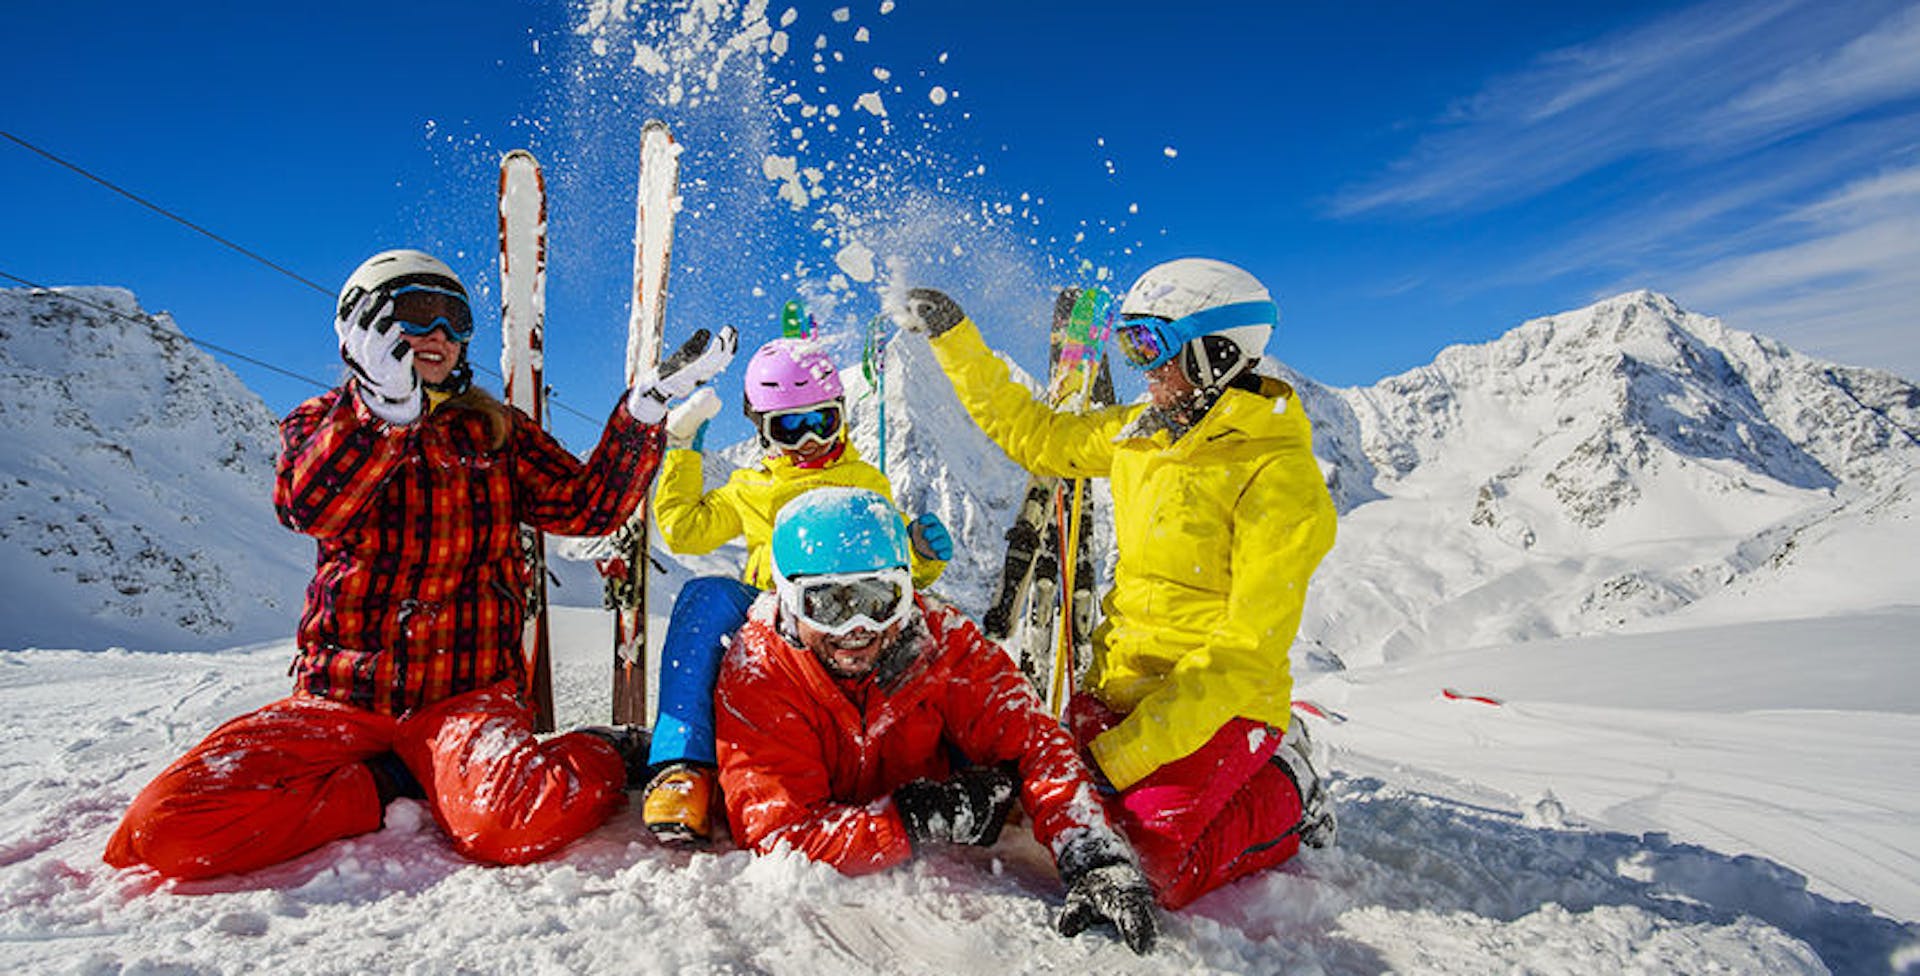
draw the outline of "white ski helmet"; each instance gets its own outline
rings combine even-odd
[[[1154,369],[1179,357],[1190,381],[1203,388],[1222,387],[1261,359],[1279,316],[1268,289],[1246,270],[1222,261],[1203,258],[1184,258],[1162,263],[1141,274],[1123,299],[1116,336],[1130,363],[1142,369]]]
[[[421,285],[448,293],[467,302],[467,290],[452,269],[435,257],[418,250],[397,249],[379,253],[365,260],[349,277],[341,289],[337,314],[344,316],[367,292],[392,290],[403,285]]]

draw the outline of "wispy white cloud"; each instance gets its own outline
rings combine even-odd
[[[1678,166],[1701,166],[1838,121],[1871,106],[1920,95],[1920,4],[1867,1],[1833,4],[1811,0],[1712,0],[1592,42],[1543,54],[1525,69],[1491,80],[1480,92],[1450,108],[1386,173],[1347,189],[1332,202],[1335,215],[1473,212],[1535,196],[1624,161],[1656,158]]]
[[[1727,255],[1683,271],[1645,274],[1636,279],[1672,294],[1691,307],[1722,316],[1739,328],[1765,333],[1809,352],[1844,362],[1886,368],[1906,377],[1920,380],[1920,161],[1912,161],[1849,184],[1778,219],[1778,243]]]
[[[1596,294],[1648,286],[1672,293],[1688,306],[1839,361],[1880,366],[1920,379],[1920,3],[1915,0],[1710,0],[1585,44],[1546,53],[1521,70],[1493,79],[1437,119],[1402,158],[1335,200],[1334,215],[1382,219],[1493,218],[1536,235],[1525,257],[1468,278],[1484,289],[1553,279],[1591,282]]]
[[[1831,54],[1814,55],[1737,95],[1716,118],[1720,132],[1782,132],[1920,92],[1920,4],[1890,15]]]

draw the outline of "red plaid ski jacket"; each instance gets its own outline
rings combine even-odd
[[[344,386],[302,403],[284,421],[274,503],[281,523],[318,540],[317,566],[298,629],[299,655],[293,666],[296,690],[389,715],[401,715],[445,698],[509,679],[525,684],[520,648],[526,586],[516,526],[522,521],[562,535],[602,535],[616,530],[642,502],[663,453],[662,427],[641,425],[619,404],[589,461],[583,464],[519,410],[510,408],[511,429],[500,449],[491,449],[486,417],[471,410],[438,409],[413,425],[398,427],[379,422]]]

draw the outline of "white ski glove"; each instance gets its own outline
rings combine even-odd
[[[665,418],[669,401],[687,396],[699,385],[721,372],[732,359],[737,345],[737,332],[729,325],[715,335],[704,329],[697,330],[684,344],[657,367],[651,375],[641,377],[629,392],[626,404],[631,415],[645,425],[659,424]]]
[[[906,331],[923,333],[932,338],[937,338],[964,320],[966,315],[953,300],[944,293],[934,289],[916,288],[909,290],[902,304],[889,309],[896,323]]]
[[[710,386],[697,389],[687,400],[669,410],[666,420],[667,444],[669,448],[699,450],[702,436],[708,423],[721,409],[721,399]]]
[[[382,291],[369,292],[337,316],[335,325],[341,358],[354,373],[357,392],[370,411],[386,422],[397,425],[411,424],[419,418],[423,404],[421,383],[415,371],[413,349],[391,322],[392,299]]]

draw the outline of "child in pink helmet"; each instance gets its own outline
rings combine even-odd
[[[744,537],[748,555],[741,578],[703,577],[688,581],[675,603],[662,651],[659,706],[649,758],[654,770],[643,807],[643,820],[663,841],[702,842],[709,839],[714,780],[713,691],[726,639],[740,627],[754,598],[774,585],[769,543],[776,514],[791,499],[821,486],[864,488],[894,500],[885,475],[863,459],[848,438],[844,392],[839,373],[822,347],[811,339],[780,338],[763,345],[749,361],[744,381],[744,412],[752,420],[766,454],[758,467],[737,469],[721,487],[705,491],[701,446],[705,425],[719,409],[719,398],[711,393],[688,401],[668,418],[668,451],[655,487],[653,518],[669,549],[695,555]],[[909,522],[915,586],[926,587],[939,577],[952,553],[951,537],[938,518],[928,512]]]

